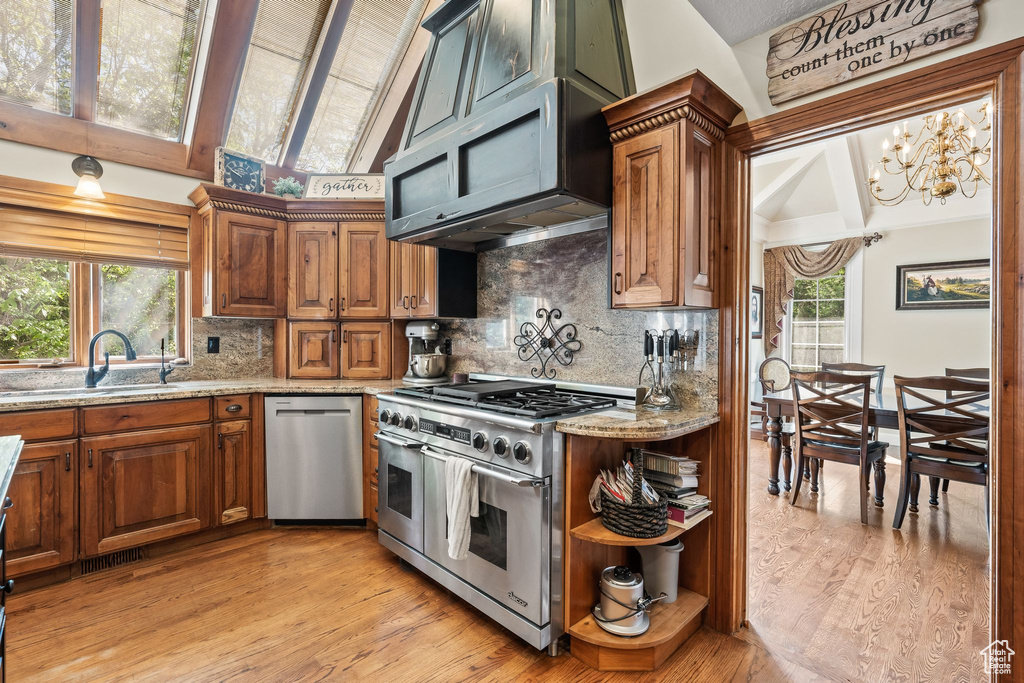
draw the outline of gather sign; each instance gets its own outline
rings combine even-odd
[[[780,30],[770,37],[767,60],[768,92],[771,103],[777,104],[969,42],[975,37],[979,19],[978,0],[848,0]]]

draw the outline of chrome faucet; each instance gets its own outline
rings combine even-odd
[[[105,361],[104,366],[98,371],[94,368],[95,350],[96,343],[101,336],[108,334],[112,334],[118,337],[123,341],[125,348],[125,358],[129,361],[133,361],[137,358],[136,353],[129,340],[124,334],[112,329],[106,329],[95,334],[91,339],[88,352],[88,367],[85,383],[86,388],[95,388],[100,381],[105,377],[109,370],[109,352],[104,353]]]
[[[160,383],[165,385],[167,384],[166,377],[174,371],[175,368],[165,365],[165,340],[161,338],[161,368],[159,374]]]

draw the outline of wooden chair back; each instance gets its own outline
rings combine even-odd
[[[831,363],[823,362],[821,365],[822,371],[859,375],[868,375],[874,378],[874,383],[871,389],[876,395],[881,394],[883,387],[886,365],[874,365],[850,362],[848,363]]]
[[[873,378],[869,375],[860,376],[821,371],[806,373],[792,372],[794,415],[796,419],[797,447],[800,452],[815,457],[825,457],[837,453],[836,449],[843,449],[844,455],[843,460],[854,461],[866,459],[869,432],[868,423],[868,411],[870,387]]]
[[[931,377],[911,378],[896,376],[894,380],[896,388],[902,450],[904,458],[922,456],[988,465],[989,458],[989,415],[985,405],[990,399],[990,387],[988,381],[953,377]]]
[[[945,376],[966,379],[970,379],[990,381],[990,372],[989,368],[945,368]],[[954,398],[955,392],[949,391],[946,398]]]

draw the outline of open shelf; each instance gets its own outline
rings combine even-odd
[[[615,635],[601,628],[591,613],[569,628],[569,632],[571,636],[594,645],[619,649],[639,649],[661,645],[669,641],[695,619],[700,619],[701,613],[708,604],[708,598],[679,587],[676,601],[670,604],[656,603],[650,610],[651,625],[647,632],[639,636],[629,637]]]
[[[670,524],[666,533],[654,538],[636,538],[622,535],[609,530],[603,525],[600,516],[570,530],[571,537],[586,541],[605,545],[618,546],[646,546],[669,542],[675,539],[685,532],[693,528],[711,515],[711,511],[707,511],[707,514],[700,514],[691,520],[687,520],[682,527]]]

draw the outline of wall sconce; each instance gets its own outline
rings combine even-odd
[[[85,198],[94,199],[104,199],[105,197],[98,180],[102,176],[103,170],[101,164],[94,158],[90,156],[78,156],[72,162],[72,169],[79,179],[74,195]]]

